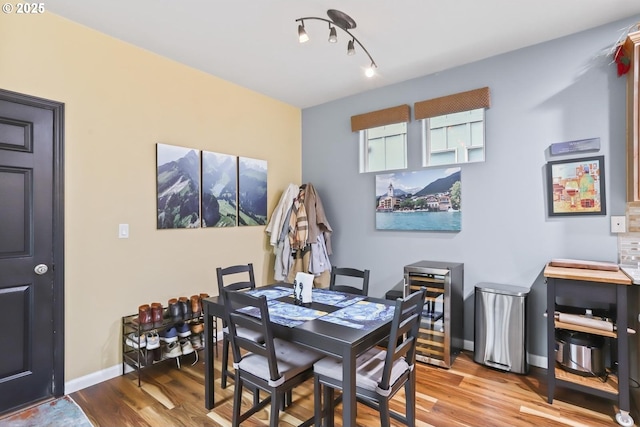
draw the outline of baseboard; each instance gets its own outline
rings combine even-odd
[[[536,355],[529,353],[528,356],[528,361],[531,366],[535,366],[539,368],[547,369],[548,364],[548,360],[547,357]]]
[[[108,380],[116,377],[122,374],[122,363],[97,372],[65,382],[65,394],[69,394]]]
[[[528,353],[527,357],[529,365],[545,369],[547,369],[547,357],[532,354]],[[470,340],[464,340],[463,345],[463,349],[472,352],[474,351],[474,342]]]
[[[65,382],[65,394],[69,394],[111,379],[123,374],[123,364],[119,362],[119,364],[69,381]],[[125,369],[124,373],[128,373],[135,370],[128,365],[124,365]],[[217,340],[222,340],[223,333],[221,330],[217,335]]]

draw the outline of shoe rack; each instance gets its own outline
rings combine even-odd
[[[187,305],[182,299],[170,299],[166,308],[159,303],[140,306],[137,314],[122,316],[122,375],[128,373],[126,367],[128,366],[137,372],[139,387],[141,383],[141,373],[144,368],[169,359],[175,360],[178,369],[180,370],[181,358],[193,354],[194,359],[193,364],[198,362],[198,351],[204,348],[204,327],[202,306],[200,302]],[[152,306],[154,310],[153,316],[149,313]],[[146,339],[150,336],[155,336],[155,339]],[[187,311],[187,307],[194,308]],[[206,295],[201,294],[200,299]]]

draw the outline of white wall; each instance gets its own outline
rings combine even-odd
[[[457,68],[303,110],[302,133],[303,181],[313,183],[321,196],[330,222],[334,229],[332,262],[336,265],[371,269],[371,295],[382,296],[402,279],[404,265],[420,260],[464,262],[465,340],[473,340],[473,291],[478,282],[494,282],[530,287],[528,325],[530,354],[546,356],[546,335],[544,331],[545,291],[543,268],[550,259],[559,257],[617,262],[617,237],[610,232],[609,215],[625,215],[625,78],[617,78],[615,65],[607,54],[625,28],[638,21],[636,17]],[[462,165],[462,230],[458,233],[375,231],[374,200],[375,174],[358,174],[358,135],[350,131],[350,117],[357,114],[452,94],[486,86],[490,88],[492,104],[486,115],[486,162]],[[547,217],[545,166],[547,161],[588,155],[605,155],[607,216]],[[600,137],[600,152],[550,157],[548,149],[551,143]],[[420,123],[412,120],[409,124],[409,170],[420,169],[421,149]],[[384,73],[385,64],[381,62],[379,72]]]

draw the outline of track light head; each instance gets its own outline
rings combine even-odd
[[[365,70],[365,73],[366,77],[373,77],[375,74],[375,69],[377,68],[376,64],[372,62],[370,66]]]
[[[301,21],[301,23],[298,27],[298,35],[299,41],[300,43],[304,43],[308,41],[309,39],[309,37],[304,27],[304,21]]]
[[[354,41],[352,40],[351,39],[348,43],[348,47],[347,54],[348,56],[352,56],[355,55]]]
[[[329,24],[330,32],[328,40],[331,43],[337,43],[337,32],[335,27],[331,26],[331,24]]]

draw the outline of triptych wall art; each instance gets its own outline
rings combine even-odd
[[[266,225],[267,213],[267,161],[260,160],[163,144],[158,143],[157,148],[157,229],[221,227]]]
[[[376,175],[376,230],[382,230],[454,231],[461,231],[461,206],[462,202],[461,181],[461,167],[438,168],[409,172]]]

